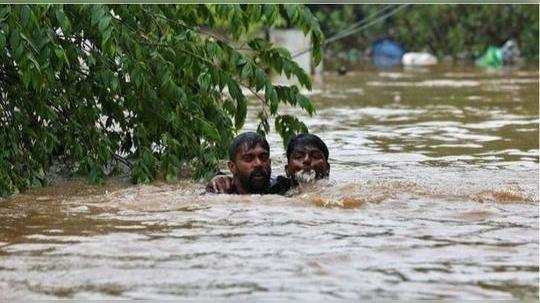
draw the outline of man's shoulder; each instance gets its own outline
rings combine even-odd
[[[289,190],[292,186],[292,182],[289,178],[280,175],[274,178],[271,178],[271,184],[269,192],[271,194],[283,194]]]

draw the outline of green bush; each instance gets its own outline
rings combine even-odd
[[[298,5],[5,5],[0,7],[0,195],[4,196],[30,187],[44,185],[48,171],[53,163],[60,162],[94,182],[102,182],[106,176],[105,167],[119,159],[128,158],[132,164],[131,177],[134,182],[149,182],[162,173],[167,180],[174,180],[183,165],[193,168],[194,177],[202,177],[216,169],[218,159],[224,157],[230,140],[244,124],[248,104],[241,88],[249,89],[258,96],[259,132],[266,133],[270,130],[268,119],[274,116],[278,122],[277,128],[285,138],[292,131],[305,129],[305,125],[296,118],[279,114],[279,105],[285,103],[302,107],[310,114],[315,110],[309,100],[300,94],[296,86],[273,86],[267,73],[275,72],[298,78],[301,86],[311,88],[310,79],[284,49],[274,46],[265,40],[247,35],[254,26],[271,26],[280,19],[312,36],[315,63],[320,62],[322,37],[317,21],[306,7]],[[235,47],[245,41],[242,51]]]

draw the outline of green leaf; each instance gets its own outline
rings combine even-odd
[[[98,5],[93,5],[91,11],[91,25],[94,26],[98,24],[101,20],[104,13],[105,13],[102,7]]]
[[[252,68],[251,64],[247,63],[249,64],[245,64],[242,68],[240,76],[243,79],[249,79],[251,77],[252,73]]]
[[[261,17],[262,9],[261,5],[249,5],[249,10],[248,10],[250,21],[254,23],[259,22]]]
[[[59,9],[55,10],[55,16],[58,22],[62,28],[65,34],[71,31],[71,23],[65,14],[62,8]]]
[[[100,18],[98,25],[98,30],[102,33],[109,27],[112,17],[108,14]]]
[[[247,113],[247,102],[241,90],[235,80],[229,79],[228,84],[229,93],[234,100],[235,98],[236,104],[235,123],[235,127],[237,130],[241,129],[245,121]]]
[[[312,102],[306,97],[302,95],[298,95],[297,97],[297,101],[300,106],[301,107],[307,111],[310,116],[314,114],[315,112],[315,108]]]
[[[4,22],[9,16],[11,13],[11,6],[9,5],[5,5],[2,7],[0,7],[0,22]]]
[[[19,47],[20,41],[20,37],[19,32],[17,29],[13,29],[11,32],[10,38],[9,43],[10,41],[10,47],[13,49],[15,49]]]
[[[265,17],[267,25],[268,24],[272,24],[275,22],[278,15],[278,10],[276,5],[274,4],[264,4],[263,7],[263,13]]]
[[[267,81],[266,80],[266,75],[262,69],[260,68],[255,68],[254,76],[255,80],[255,86],[257,90],[258,91],[265,87]]]
[[[24,27],[28,26],[28,24],[30,20],[31,11],[28,5],[22,5],[21,10],[21,25],[26,26]]]
[[[102,40],[101,45],[102,49],[106,47],[105,46],[109,40],[112,34],[112,30],[113,29],[109,28],[108,29],[102,32]]]
[[[247,115],[247,103],[245,98],[244,98],[237,99],[236,113],[235,116],[235,126],[236,130],[240,130],[243,126]]]
[[[34,66],[38,71],[39,73],[41,70],[40,64],[39,64],[31,53],[26,53],[26,55],[27,59],[28,59],[32,62]]]
[[[20,58],[23,54],[25,50],[25,48],[23,44],[19,44],[17,48],[15,50],[14,54],[16,59],[19,60],[20,60]]]
[[[199,75],[198,80],[199,85],[205,90],[209,90],[211,85],[211,77],[210,73],[204,73]]]
[[[206,137],[214,141],[219,141],[220,137],[219,133],[216,127],[211,123],[200,118],[197,118],[197,119],[202,130]]]
[[[311,85],[311,79],[303,69],[297,66],[297,69],[295,70],[295,74],[297,77],[301,85],[302,85],[308,89],[311,90],[312,86]]]
[[[38,53],[38,50],[34,43],[33,43],[31,39],[29,39],[23,32],[22,34],[21,32],[20,37],[28,43],[34,52]]]
[[[69,66],[69,62],[67,57],[65,51],[61,45],[58,45],[54,50],[57,58],[64,61],[65,62],[67,66]]]
[[[265,88],[265,99],[267,104],[270,104],[270,111],[272,115],[276,114],[277,113],[278,105],[279,105],[277,92],[271,84],[267,84]]]
[[[6,45],[6,37],[4,32],[2,31],[0,31],[0,49],[4,49]]]
[[[297,134],[303,133],[307,133],[308,129],[304,123],[293,116],[287,115],[281,115],[276,117],[275,122],[275,126],[276,130],[280,135],[283,139],[284,148],[286,148],[289,141],[291,137]]]

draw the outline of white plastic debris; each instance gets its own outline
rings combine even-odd
[[[438,62],[437,58],[433,55],[429,53],[423,52],[408,52],[403,55],[402,60],[402,64],[406,66],[421,66],[434,65]]]
[[[511,40],[506,41],[501,48],[502,55],[504,64],[511,64],[515,63],[519,60],[521,53],[515,40],[511,39]]]

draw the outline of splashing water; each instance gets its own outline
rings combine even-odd
[[[295,173],[295,177],[296,181],[300,184],[305,184],[312,183],[316,178],[316,173],[314,170],[310,169],[311,170],[302,170]]]

